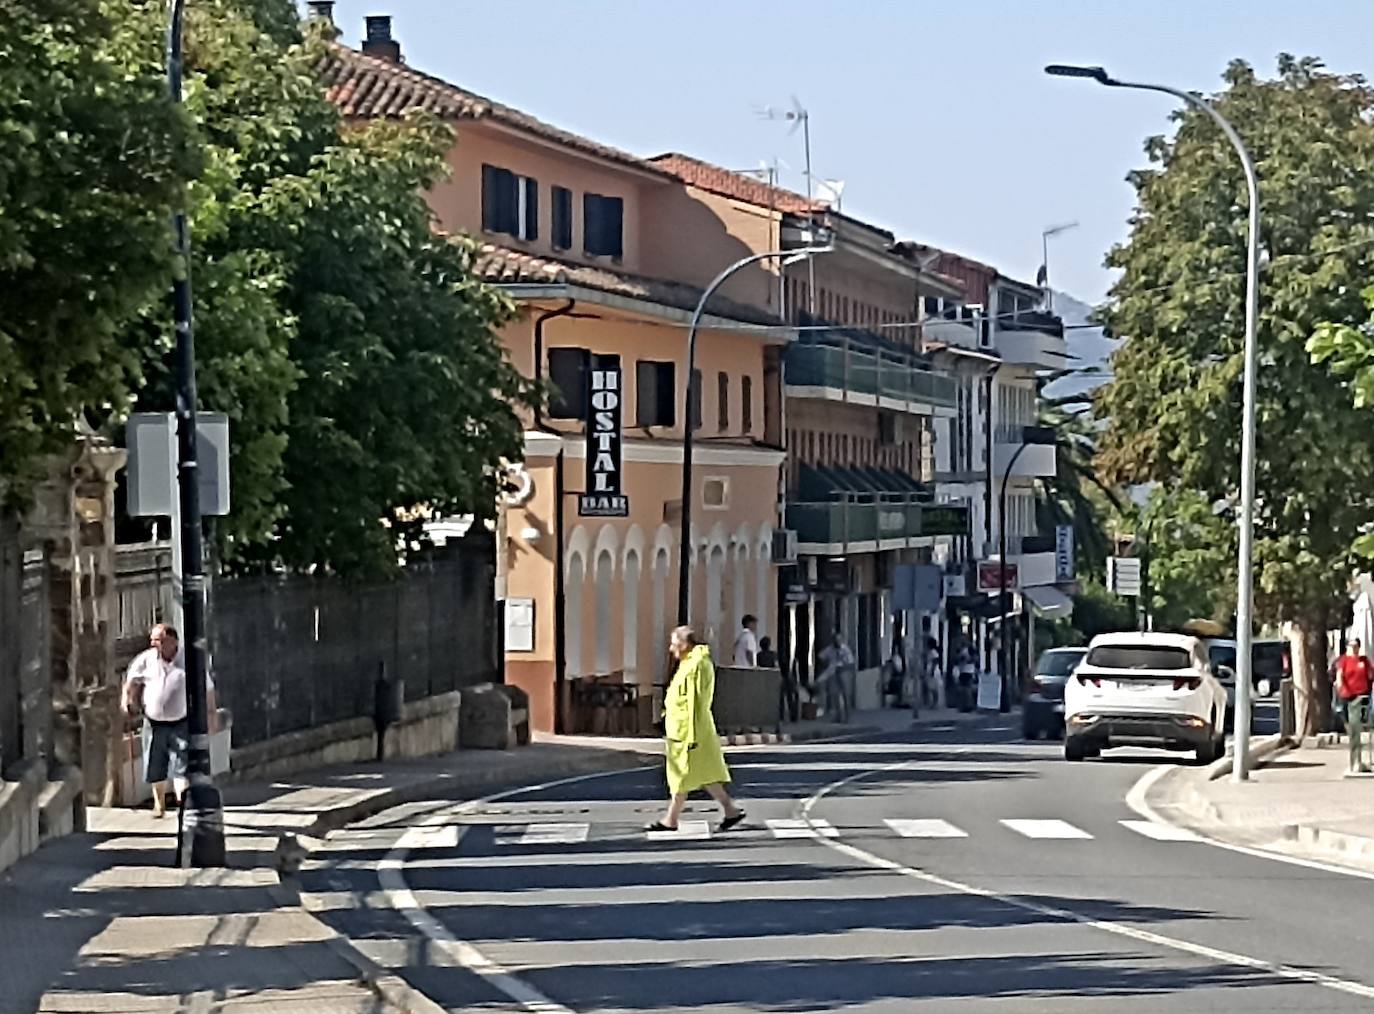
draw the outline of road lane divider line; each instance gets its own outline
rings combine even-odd
[[[809,821],[797,818],[769,819],[764,822],[774,838],[782,839],[811,838],[818,834],[832,838],[839,836],[839,831],[829,821],[823,820]]]
[[[1092,918],[1066,908],[1048,905],[955,880],[886,858],[842,841],[827,838],[817,832],[812,839],[823,846],[869,866],[946,890],[1000,903],[1009,907],[1059,921],[1078,924],[1116,936],[1220,963],[1249,969],[1292,981],[1302,982],[1345,994],[1374,1000],[1374,987],[1312,970],[1290,966],[1174,937],[1122,923]],[[826,785],[798,805],[797,816],[809,820],[817,804],[836,791],[864,779],[914,766],[910,761],[854,774]]]
[[[1162,824],[1144,820],[1120,820],[1121,826],[1156,841],[1201,843],[1199,836],[1193,832],[1186,829],[1167,824]]]

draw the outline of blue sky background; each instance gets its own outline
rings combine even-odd
[[[1278,52],[1320,56],[1334,71],[1364,73],[1374,69],[1374,0],[789,0],[695,0],[691,4],[637,0],[339,0],[335,15],[347,43],[358,44],[367,14],[391,14],[409,64],[572,130],[643,155],[676,149],[732,168],[748,169],[778,157],[787,163],[783,183],[803,189],[801,137],[754,114],[757,106],[787,107],[794,93],[810,111],[816,176],[845,179],[844,211],[914,238],[988,261],[1008,273],[1032,280],[1040,260],[1041,228],[1077,219],[1081,227],[1051,241],[1053,285],[1091,303],[1103,299],[1111,279],[1100,263],[1107,248],[1124,238],[1133,197],[1124,174],[1143,163],[1144,138],[1168,129],[1169,98],[1046,77],[1041,68],[1051,62],[1100,63],[1120,77],[1212,91],[1230,58],[1242,57],[1271,74]]]

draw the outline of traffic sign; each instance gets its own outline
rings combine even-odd
[[[1108,559],[1108,589],[1118,595],[1132,597],[1139,596],[1142,589],[1141,562],[1140,558],[1116,556]]]

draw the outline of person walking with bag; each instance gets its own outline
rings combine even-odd
[[[702,788],[721,805],[725,815],[716,830],[724,832],[740,824],[746,815],[724,787],[732,779],[726,764],[711,710],[715,680],[715,672],[708,647],[700,642],[691,627],[681,625],[671,633],[669,651],[679,664],[665,694],[665,749],[666,773],[670,799],[664,817],[646,826],[647,831],[676,831],[689,793]]]

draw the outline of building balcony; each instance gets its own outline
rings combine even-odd
[[[936,536],[967,535],[969,530],[968,509],[965,504],[937,504],[930,502],[928,494],[854,494],[826,501],[788,503],[786,510],[786,526],[797,533],[798,552],[808,555],[835,555],[893,550],[929,545]]]
[[[955,378],[933,371],[921,356],[900,346],[861,337],[864,333],[838,329],[834,331],[804,333],[803,337],[787,348],[783,367],[787,397],[812,398],[849,403],[920,415],[954,415],[958,386]]]
[[[994,330],[994,349],[1007,364],[1032,367],[1039,370],[1055,370],[1065,368],[1070,359],[1062,320],[1054,315],[1040,311],[1026,311],[1011,318],[999,319]]]

